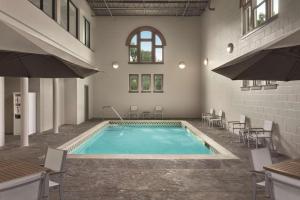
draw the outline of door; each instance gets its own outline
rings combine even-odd
[[[85,121],[89,120],[89,86],[87,85],[85,85],[84,90],[84,98],[85,114]]]

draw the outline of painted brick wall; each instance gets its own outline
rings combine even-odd
[[[200,27],[203,29],[201,41],[203,51],[200,59],[209,58],[209,66],[202,66],[202,73],[205,74],[205,85],[201,85],[205,102],[206,111],[210,108],[223,109],[227,119],[238,119],[240,114],[245,114],[250,120],[251,127],[261,127],[265,119],[272,120],[275,122],[274,133],[275,143],[278,150],[292,157],[300,157],[300,81],[286,82],[279,82],[279,87],[275,90],[240,91],[241,81],[233,81],[212,72],[210,70],[232,59],[277,39],[288,33],[296,30],[300,28],[300,1],[296,0],[280,0],[280,13],[278,18],[256,31],[246,37],[241,37],[241,11],[239,8],[239,0],[215,0],[214,3],[216,10],[205,12],[201,19]],[[234,43],[235,47],[233,54],[228,54],[226,51],[227,44],[231,42]]]

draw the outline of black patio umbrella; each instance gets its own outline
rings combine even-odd
[[[277,48],[275,47],[270,47],[253,51],[235,59],[219,67],[212,70],[217,73],[225,76],[233,80],[272,80],[283,81],[300,80],[300,44],[295,46],[289,46]]]
[[[32,77],[41,78],[84,78],[88,76],[98,72],[98,70],[94,68],[89,68],[78,65],[65,60],[53,55],[45,54],[41,54],[29,53],[10,51],[0,50],[0,76],[17,77],[25,77],[34,78]]]

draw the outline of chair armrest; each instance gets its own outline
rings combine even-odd
[[[64,174],[67,172],[65,171],[52,171],[48,174],[51,175]]]
[[[261,171],[252,170],[248,171],[253,174],[264,175],[265,175],[265,171]]]
[[[240,121],[227,121],[228,124],[233,123],[238,123]]]

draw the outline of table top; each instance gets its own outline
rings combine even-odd
[[[264,166],[264,169],[268,171],[276,173],[290,177],[300,180],[300,159],[297,159],[293,160],[289,160],[282,162],[278,163],[268,166]]]
[[[45,171],[46,172],[52,171],[49,169],[33,163],[23,161],[15,160],[0,160],[0,183],[8,181],[18,178]]]

